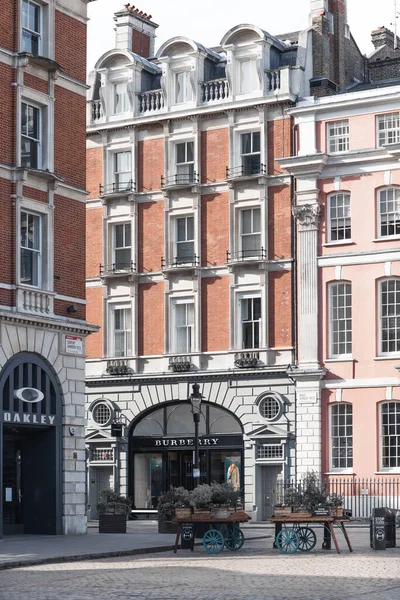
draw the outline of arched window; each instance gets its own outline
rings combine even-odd
[[[329,284],[328,289],[329,317],[329,357],[336,357],[351,356],[352,350],[352,288],[351,283],[344,281],[340,281]]]
[[[342,402],[331,405],[330,416],[330,451],[331,461],[330,468],[333,470],[345,470],[353,468],[353,409],[352,404]]]
[[[382,280],[379,285],[380,295],[380,354],[396,353],[400,352],[400,278],[391,278]]]
[[[400,401],[382,402],[380,412],[380,424],[381,438],[380,442],[381,450],[381,469],[400,469]]]
[[[400,235],[400,187],[389,187],[378,190],[378,237],[388,237]]]

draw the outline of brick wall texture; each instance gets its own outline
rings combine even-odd
[[[283,259],[291,256],[291,187],[288,185],[272,186],[268,188],[268,258],[271,260]]]
[[[56,10],[55,15],[55,59],[63,68],[66,75],[81,82],[86,82],[86,25],[66,14]]]
[[[86,294],[87,306],[86,317],[89,323],[103,327],[103,287],[90,287],[86,289]],[[86,350],[87,358],[99,358],[103,356],[103,329],[100,329],[97,333],[91,334],[86,341]]]
[[[160,270],[161,259],[164,255],[164,204],[162,200],[155,202],[138,203],[138,263],[137,267],[139,272],[156,271]]]
[[[86,152],[86,188],[89,193],[86,199],[98,198],[100,186],[103,182],[103,151],[102,146],[98,148],[89,148]]]
[[[283,170],[275,159],[280,158],[287,157],[292,155],[292,118],[286,118],[282,119],[278,119],[268,122],[267,134],[268,142],[268,175],[277,175],[282,174]]]
[[[85,138],[86,134],[86,99],[83,97],[64,88],[57,86],[55,106],[54,129],[54,138],[55,170],[56,174],[64,179],[66,183],[77,187],[83,190],[86,188],[86,156],[85,145],[76,142]]]
[[[218,277],[202,278],[202,285],[201,307],[202,323],[202,332],[201,343],[203,352],[221,351],[229,349],[229,297],[230,287],[229,276]]]
[[[223,128],[206,131],[201,132],[201,183],[212,183],[222,181],[226,178],[226,168],[229,163],[229,128]]]
[[[284,272],[270,272],[268,281],[269,285],[268,309],[269,317],[269,333],[268,337],[269,345],[274,348],[285,347],[290,347],[292,343],[292,273],[288,271]]]
[[[164,350],[164,285],[162,282],[152,283],[143,283],[138,286],[138,349],[140,355],[154,355],[163,354]]]
[[[142,141],[139,141],[137,149],[138,157],[138,176],[137,189],[139,192],[143,192],[160,189],[161,176],[164,175],[164,138],[161,138]]]
[[[94,278],[99,276],[99,272],[100,266],[103,262],[103,253],[102,249],[103,237],[103,208],[92,208],[86,211],[86,276],[89,278]]]
[[[226,252],[229,248],[229,195],[226,191],[222,193],[210,194],[203,195],[201,199],[202,208],[201,213],[201,262],[202,266],[220,265],[226,263]]]

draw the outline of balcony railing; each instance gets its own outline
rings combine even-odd
[[[218,79],[210,81],[200,83],[201,89],[201,95],[202,103],[208,103],[221,102],[227,100],[229,95],[229,85],[227,79]]]
[[[171,176],[167,177],[161,176],[161,188],[165,188],[175,186],[179,186],[194,185],[199,183],[199,179],[198,174],[195,172],[191,174],[175,174]]]
[[[115,275],[123,275],[130,274],[136,272],[136,266],[134,262],[131,261],[127,263],[113,263],[109,265],[104,265],[100,264],[99,269],[100,273],[100,277],[110,276]]]
[[[190,256],[176,257],[169,261],[162,257],[161,258],[161,270],[165,270],[167,268],[180,268],[184,269],[189,267],[190,268],[199,266],[199,257],[195,254]]]
[[[101,100],[93,100],[92,105],[92,121],[94,122],[99,120],[103,118],[103,109],[101,104]]]
[[[266,70],[265,73],[266,77],[266,81],[267,93],[273,94],[280,93],[290,93],[290,68],[288,67],[283,68],[272,70]]]
[[[132,368],[129,365],[127,359],[115,359],[107,361],[106,373],[110,375],[117,375],[121,376],[129,374],[133,372]]]
[[[236,367],[241,368],[256,368],[259,364],[259,352],[255,351],[250,351],[246,352],[239,352],[234,355],[234,363]]]
[[[19,289],[17,293],[17,302],[18,308],[26,312],[33,313],[39,315],[47,315],[53,313],[53,295],[48,293],[49,292],[27,289]]]
[[[158,111],[164,108],[164,95],[162,89],[157,89],[159,90],[155,90],[139,93],[138,96],[139,113],[141,114]]]
[[[108,194],[126,193],[135,192],[135,183],[131,180],[127,182],[112,183],[104,185],[100,184],[99,187],[99,193],[101,197]]]
[[[235,252],[226,251],[226,263],[245,261],[258,260],[267,260],[267,254],[265,249],[261,247],[260,249],[250,249],[242,250]]]
[[[181,356],[176,356],[170,357],[169,362],[169,369],[175,372],[186,372],[191,370],[192,364],[190,356],[183,356],[179,355]]]
[[[257,165],[254,164],[250,165],[243,165],[235,167],[226,167],[226,179],[232,179],[242,177],[248,177],[262,175],[266,175],[266,165],[261,163]]]

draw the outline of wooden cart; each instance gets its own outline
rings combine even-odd
[[[177,552],[179,541],[182,537],[187,541],[191,541],[191,552],[194,548],[194,542],[196,535],[196,525],[201,524],[205,524],[209,526],[208,530],[204,534],[202,539],[204,547],[209,554],[218,554],[225,548],[234,551],[240,550],[244,543],[244,537],[243,533],[239,527],[239,523],[250,521],[250,516],[242,511],[237,511],[227,518],[216,518],[206,515],[198,515],[194,514],[188,518],[175,518],[172,522],[178,524],[174,549],[174,553]]]
[[[291,554],[298,550],[305,552],[312,550],[315,546],[316,542],[316,534],[309,524],[322,524],[325,532],[323,548],[330,549],[330,536],[333,540],[338,554],[340,551],[334,528],[336,526],[343,532],[349,551],[353,552],[345,526],[350,520],[349,518],[328,516],[306,516],[299,514],[293,513],[288,515],[272,517],[267,521],[275,524],[275,539],[274,546],[280,551],[286,554]]]

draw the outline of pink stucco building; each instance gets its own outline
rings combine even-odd
[[[297,389],[297,462],[299,474],[313,468],[328,476],[383,479],[400,473],[400,380],[398,370],[400,363],[400,116],[399,108],[400,80],[354,86],[349,92],[328,97],[306,99],[289,112],[295,119],[295,156],[278,161],[296,178],[296,190],[293,213],[297,221],[298,293],[298,365],[293,374]]]

